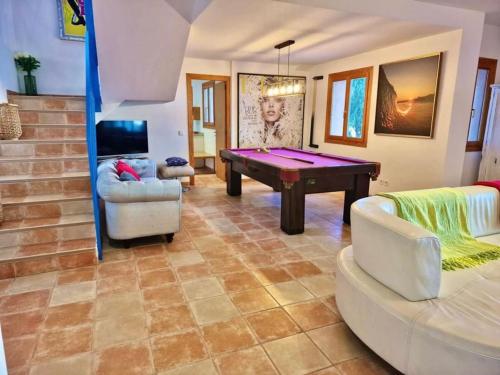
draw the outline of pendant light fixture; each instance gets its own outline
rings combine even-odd
[[[304,84],[304,80],[290,77],[289,73],[290,51],[290,46],[296,43],[294,40],[288,40],[277,45],[273,48],[278,49],[278,74],[277,81],[267,84],[264,88],[267,97],[288,96],[304,94],[305,90]],[[288,47],[287,58],[287,76],[280,76],[280,63],[281,49],[286,48]]]

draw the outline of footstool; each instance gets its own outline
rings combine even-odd
[[[180,179],[183,177],[189,177],[194,176],[194,168],[187,164],[183,166],[168,166],[164,164],[158,168],[158,174],[160,179]],[[183,192],[184,191],[188,190],[183,188]]]

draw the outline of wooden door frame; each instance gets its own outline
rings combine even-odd
[[[193,99],[192,80],[207,80],[222,81],[226,83],[226,94],[225,98],[226,118],[225,128],[226,127],[225,147],[229,149],[231,142],[231,77],[229,76],[191,73],[186,73],[187,106],[188,120],[188,134],[189,162],[194,167],[194,138],[192,109]],[[190,179],[190,185],[195,185],[195,178],[193,175]],[[216,157],[220,157],[217,154]]]
[[[470,142],[468,141],[468,137],[470,129],[470,117],[469,120],[469,127],[467,135],[466,144],[466,152],[474,152],[481,151],[483,147],[485,133],[491,94],[492,91],[491,86],[495,83],[496,75],[496,70],[498,62],[496,59],[480,57],[479,59],[478,66],[476,72],[476,79],[477,81],[477,72],[480,69],[484,69],[489,71],[487,85],[484,96],[483,101],[482,113],[480,114],[481,118],[479,133],[479,140]],[[474,101],[474,96],[471,105],[471,111]],[[475,93],[476,81],[475,81],[474,90],[474,95]]]

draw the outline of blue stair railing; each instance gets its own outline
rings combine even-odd
[[[96,132],[96,112],[101,112],[101,100],[98,71],[98,64],[96,43],[93,13],[92,0],[85,0],[86,33],[85,44],[86,74],[86,133],[90,176],[91,182],[92,198],[95,226],[97,251],[99,260],[103,260],[103,255],[99,207],[99,200],[97,192],[97,155]]]

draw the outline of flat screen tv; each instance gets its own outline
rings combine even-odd
[[[124,155],[148,153],[148,146],[147,125],[147,121],[123,120],[103,120],[98,123],[96,128],[97,148],[97,155],[103,157],[103,156]]]

